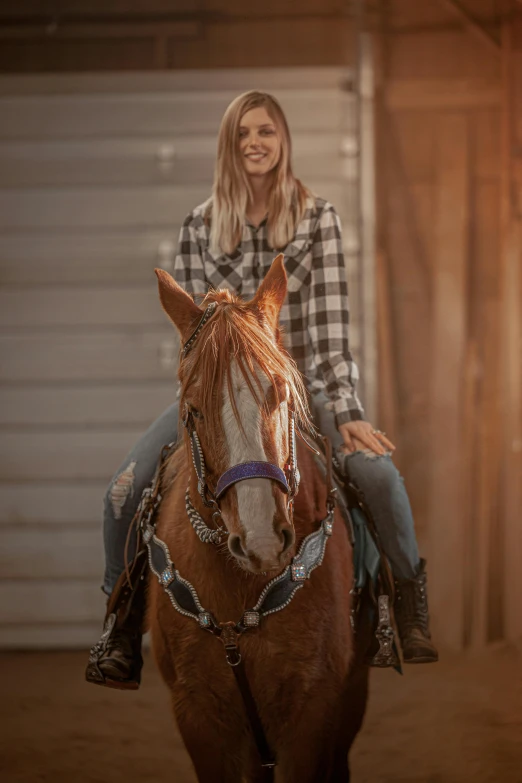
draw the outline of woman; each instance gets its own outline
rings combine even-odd
[[[247,299],[253,296],[278,250],[284,252],[289,294],[279,319],[286,333],[287,347],[308,382],[317,427],[331,438],[345,472],[364,494],[397,583],[396,615],[405,662],[430,662],[438,659],[428,628],[424,562],[419,559],[409,501],[401,478],[391,459],[393,444],[364,418],[364,412],[355,390],[358,372],[348,346],[348,298],[339,219],[332,205],[312,195],[292,173],[290,136],[286,120],[278,102],[268,94],[252,91],[235,98],[224,115],[219,134],[216,171],[212,198],[192,211],[183,224],[174,271],[175,280],[191,294],[206,294],[209,285],[218,288],[225,286]],[[143,489],[150,483],[161,446],[177,438],[178,407],[175,403],[153,424],[129,454],[110,485],[105,501],[104,535],[107,561],[104,590],[110,596],[124,567],[125,539]],[[136,688],[140,680],[142,601],[134,604],[120,628],[106,633],[97,647],[96,662],[102,683]]]

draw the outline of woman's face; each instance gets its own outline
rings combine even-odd
[[[278,163],[281,151],[281,140],[277,127],[264,107],[257,107],[245,113],[241,119],[239,135],[239,147],[246,173],[251,177],[263,176],[269,173]]]

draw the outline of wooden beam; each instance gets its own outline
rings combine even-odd
[[[387,82],[384,91],[384,100],[388,110],[405,109],[429,110],[446,109],[461,109],[492,107],[500,106],[502,94],[500,80],[489,79],[472,78],[468,79],[403,79]]]
[[[520,520],[522,505],[522,373],[521,369],[522,337],[522,222],[513,216],[503,238],[504,258],[504,321],[503,325],[504,367],[504,420],[503,483],[502,490],[505,551],[504,574],[504,626],[506,639],[513,641],[522,638],[522,611],[520,605],[520,596],[522,592],[522,527]]]
[[[498,41],[456,0],[441,0],[442,4],[458,17],[464,24],[466,28],[487,46],[489,50],[494,52],[499,57],[501,52],[501,47]]]
[[[0,26],[0,40],[46,40],[51,43],[56,40],[117,39],[139,38],[139,39],[160,37],[178,40],[194,39],[200,36],[201,28],[197,22],[172,22],[163,24],[130,22],[126,24],[90,22],[82,24],[62,23],[55,28],[52,22],[47,25],[30,25],[21,27],[6,25]]]
[[[379,426],[383,427],[390,439],[396,443],[398,439],[397,369],[396,353],[391,302],[391,284],[389,270],[389,261],[384,251],[380,250],[376,256],[377,325],[378,337],[378,378],[379,384],[378,393],[379,409],[378,418]]]
[[[505,20],[502,31],[503,65],[502,149],[501,262],[503,309],[502,340],[503,420],[503,456],[501,493],[504,549],[503,577],[504,629],[505,639],[513,641],[522,637],[522,613],[520,605],[522,590],[522,527],[520,520],[522,501],[522,371],[521,367],[522,345],[522,218],[516,214],[516,202],[513,197],[514,191],[513,161],[515,149],[515,129],[519,119],[515,114],[522,113],[522,107],[515,99],[517,59],[513,52],[522,42],[514,37],[519,32],[512,21]]]
[[[436,174],[434,220],[432,342],[431,346],[432,368],[430,418],[431,455],[423,456],[431,467],[431,479],[428,508],[431,603],[435,637],[440,645],[460,650],[464,644],[464,584],[463,569],[466,525],[465,486],[467,481],[465,451],[462,446],[464,381],[467,332],[467,286],[469,243],[469,185],[468,120],[463,112],[452,114],[441,114],[437,121]]]

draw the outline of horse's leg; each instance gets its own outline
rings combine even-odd
[[[179,709],[179,700],[173,698],[174,713],[183,742],[192,762],[199,783],[241,783],[244,779],[244,765],[240,745],[240,739],[235,745],[233,736],[222,730],[223,726],[210,721],[198,710],[183,711]]]
[[[364,666],[356,669],[349,678],[344,692],[342,714],[340,719],[337,743],[335,750],[331,777],[328,779],[328,783],[350,783],[349,752],[356,737],[361,728],[364,717],[368,695],[368,684],[369,674],[368,667]]]
[[[314,703],[310,700],[306,714],[302,712],[298,724],[294,725],[291,738],[287,738],[279,752],[279,767],[281,779],[286,783],[350,783],[350,774],[348,754],[362,724],[366,707],[368,691],[368,667],[359,665],[350,674],[343,690],[340,704],[332,702],[330,708],[324,708],[319,699]],[[332,727],[326,731],[321,728],[326,726]]]
[[[350,783],[351,778],[349,764],[347,742],[335,749],[334,757],[330,776],[324,779],[324,783]]]
[[[207,742],[203,743],[196,737],[189,741],[184,736],[184,742],[193,764],[197,778],[198,783],[242,783],[245,779],[240,771],[236,760],[228,758],[222,747],[217,743],[211,745]]]

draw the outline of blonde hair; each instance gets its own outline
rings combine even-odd
[[[303,217],[310,191],[294,176],[291,164],[291,138],[286,118],[278,101],[270,94],[253,90],[238,96],[226,109],[219,131],[217,156],[212,197],[207,214],[211,221],[210,248],[213,253],[231,254],[240,244],[248,202],[252,192],[239,149],[239,137],[241,120],[245,113],[257,107],[264,107],[277,128],[281,142],[280,156],[273,173],[274,179],[268,202],[268,242],[273,249],[283,248],[294,238],[297,225]]]

